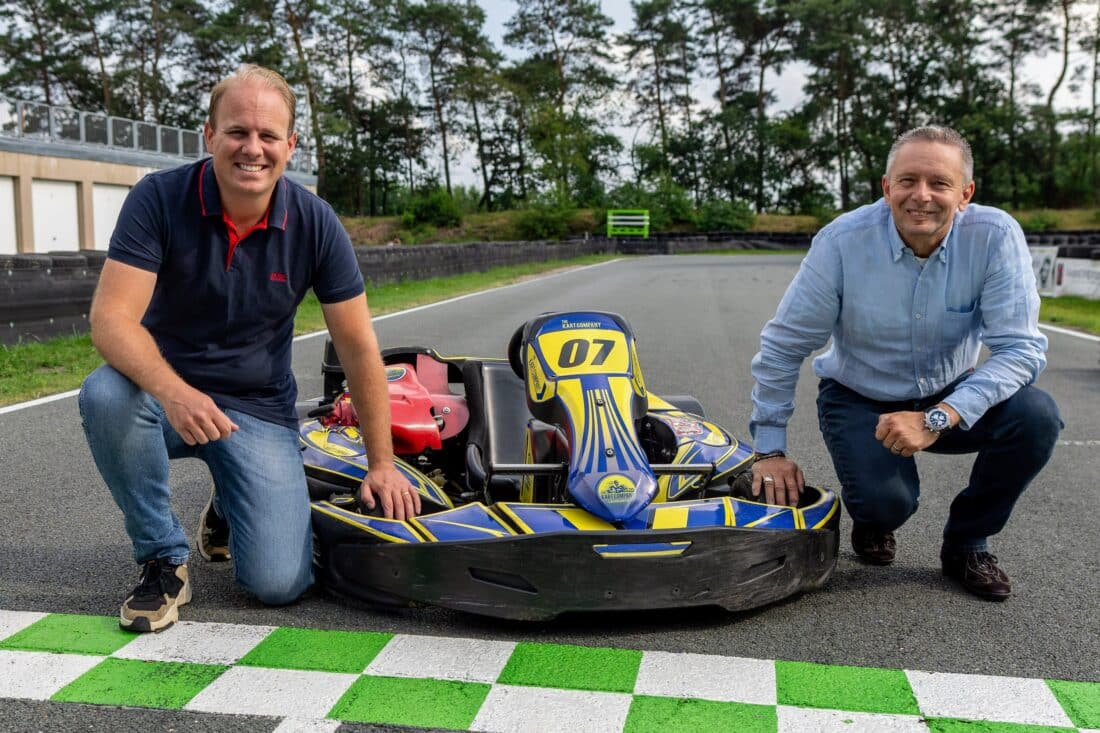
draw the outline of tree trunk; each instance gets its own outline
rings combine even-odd
[[[1059,203],[1056,196],[1056,171],[1058,154],[1057,145],[1057,116],[1053,107],[1053,100],[1064,80],[1069,63],[1070,27],[1071,23],[1070,8],[1073,0],[1060,0],[1060,6],[1063,18],[1062,31],[1062,66],[1058,77],[1051,89],[1047,99],[1046,110],[1048,126],[1048,144],[1047,167],[1044,177],[1044,195],[1045,203],[1049,206],[1055,206]]]
[[[443,103],[438,90],[434,59],[429,59],[429,71],[432,95],[433,105],[440,131],[443,157],[443,163],[447,195],[453,195],[449,168],[449,155],[446,124],[443,111]]]
[[[318,191],[323,192],[325,179],[326,165],[325,144],[321,131],[318,116],[318,105],[316,88],[310,68],[310,61],[304,49],[302,37],[302,20],[289,0],[285,0],[284,5],[286,12],[288,24],[291,30],[297,57],[305,82],[310,109],[311,128],[318,169]]]

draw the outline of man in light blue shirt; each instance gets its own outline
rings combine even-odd
[[[942,571],[979,597],[1002,601],[1011,594],[1011,582],[987,549],[987,538],[1003,528],[1018,497],[1049,460],[1062,424],[1054,400],[1032,384],[1045,366],[1046,339],[1037,328],[1039,300],[1026,242],[1018,224],[1003,211],[970,203],[974,190],[972,153],[966,141],[950,128],[928,126],[906,132],[892,145],[882,183],[885,198],[839,217],[819,232],[771,321],[762,330],[760,351],[752,361],[754,408],[750,425],[758,456],[753,468],[753,493],[772,503],[795,504],[804,486],[802,471],[787,455],[787,423],[794,409],[795,388],[802,360],[832,338],[831,347],[812,362],[819,382],[818,422],[842,487],[842,498],[853,520],[852,544],[857,554],[873,564],[890,564],[896,553],[895,532],[917,509],[920,488],[914,453],[978,453],[968,483],[953,501],[941,552]],[[980,345],[988,347],[991,356],[978,366]]]

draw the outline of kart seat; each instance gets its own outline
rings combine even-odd
[[[451,390],[448,380],[448,364],[438,361],[432,354],[420,353],[416,355],[415,369],[420,382],[428,390],[436,414],[444,417],[440,439],[446,440],[459,434],[468,424],[468,411],[465,399]]]
[[[467,450],[467,484],[472,491],[487,491],[492,497],[513,498],[519,495],[520,477],[493,475],[492,468],[493,464],[525,463],[526,431],[527,425],[532,416],[527,407],[524,382],[516,376],[507,362],[495,362],[467,360],[461,369],[466,392],[466,401],[469,412],[469,434]]]

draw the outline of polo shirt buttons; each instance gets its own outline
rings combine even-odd
[[[914,317],[918,320],[922,318],[922,314],[920,313],[916,313]]]

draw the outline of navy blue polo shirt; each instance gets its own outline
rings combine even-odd
[[[312,193],[283,176],[277,182],[266,218],[239,238],[226,227],[212,164],[207,160],[147,175],[131,190],[124,203],[109,246],[108,258],[157,274],[153,296],[142,323],[150,331],[166,360],[188,384],[208,394],[221,409],[232,408],[268,421],[294,426],[297,391],[290,364],[295,309],[311,287],[322,304],[339,302],[361,295],[364,285],[351,242],[331,207]]]

